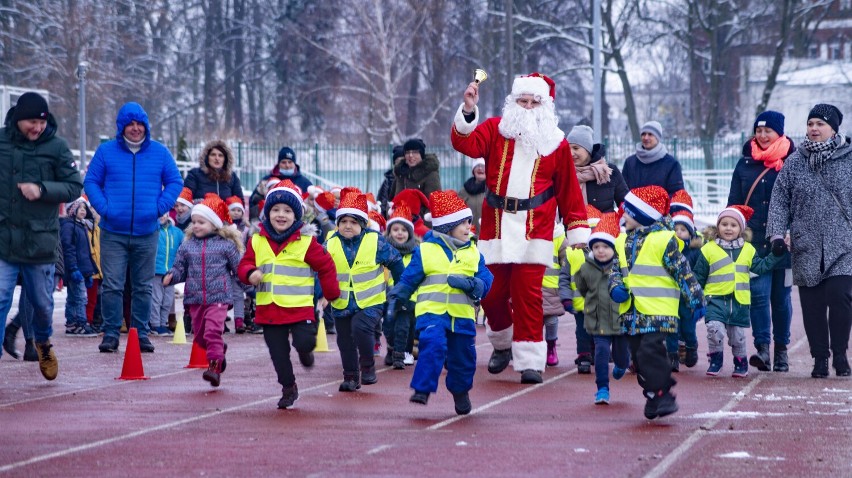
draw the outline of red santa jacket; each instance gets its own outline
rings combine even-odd
[[[557,208],[563,217],[568,245],[587,242],[590,233],[583,199],[568,142],[563,137],[554,141],[549,151],[542,151],[543,156],[532,148],[502,136],[498,128],[500,118],[490,118],[478,126],[476,118],[471,124],[465,121],[460,107],[456,115],[450,139],[456,150],[470,157],[485,159],[487,189],[501,196],[527,199],[542,193],[552,186],[556,195],[536,208],[526,211],[510,212],[483,204],[481,226],[478,247],[487,263],[530,263],[548,265],[552,263],[552,240]]]

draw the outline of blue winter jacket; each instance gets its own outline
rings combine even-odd
[[[422,260],[421,249],[417,248],[412,254],[411,260],[393,289],[390,295],[398,300],[408,301],[425,277]],[[485,264],[484,258],[480,252],[478,270],[473,276],[483,281],[484,287],[482,297],[486,297],[493,283],[493,275]],[[453,324],[453,332],[465,335],[476,335],[475,320],[455,320]],[[447,314],[439,315],[428,313],[417,317],[416,329],[421,330],[429,325],[438,324],[442,318],[448,318]],[[424,237],[422,241],[440,245],[449,260],[453,259],[453,252],[444,242],[429,231]],[[470,241],[459,248],[470,247]]]
[[[159,275],[164,275],[172,268],[178,249],[182,242],[184,237],[184,232],[170,222],[167,222],[165,226],[161,224],[158,230],[159,233],[158,246],[155,265],[155,273]]]
[[[90,203],[101,216],[100,226],[106,231],[117,234],[140,236],[154,233],[158,227],[158,218],[172,208],[183,186],[183,182],[172,155],[164,145],[150,139],[150,127],[147,115],[139,104],[131,102],[121,107],[116,120],[116,137],[98,147],[85,175],[84,186]],[[140,150],[133,154],[124,142],[123,129],[134,120],[144,124],[146,128],[146,135]]]
[[[69,282],[73,271],[79,270],[84,277],[92,276],[98,272],[97,268],[92,258],[89,239],[86,226],[83,222],[70,218],[60,218],[60,238],[62,246],[63,258],[65,269],[64,279]]]

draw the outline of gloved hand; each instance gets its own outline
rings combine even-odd
[[[617,303],[623,303],[627,301],[630,297],[629,292],[625,286],[619,285],[614,288],[610,291],[610,295],[613,301]]]
[[[394,298],[390,298],[387,303],[387,309],[385,313],[384,319],[385,323],[390,324],[394,323],[395,321],[398,301]]]
[[[693,321],[697,323],[700,320],[705,317],[706,313],[706,309],[704,306],[700,306],[693,311]]]
[[[569,313],[574,314],[575,312],[573,305],[573,301],[570,299],[566,299],[561,301],[565,311]]]
[[[81,272],[77,269],[76,269],[71,272],[71,277],[72,281],[77,282],[84,282],[84,278]]]
[[[85,278],[85,284],[86,288],[90,288],[93,286],[94,280],[92,276],[89,276]]]
[[[481,299],[484,292],[484,282],[480,279],[473,277],[463,277],[449,276],[447,282],[451,287],[464,291],[471,299],[477,300]]]
[[[772,241],[772,254],[777,257],[783,256],[786,251],[787,253],[787,246],[782,238],[779,238]]]

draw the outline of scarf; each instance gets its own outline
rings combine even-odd
[[[722,239],[717,237],[714,241],[723,249],[731,250],[732,249],[738,249],[743,247],[745,242],[743,237],[739,237],[732,241],[726,241]]]
[[[418,241],[411,231],[409,231],[409,239],[404,243],[399,243],[395,241],[392,237],[388,236],[386,238],[389,243],[402,255],[410,254],[416,249],[418,245]]]
[[[433,236],[443,241],[452,251],[456,251],[458,248],[463,246],[470,241],[466,241],[460,240],[446,234],[433,230]]]
[[[593,163],[589,163],[583,166],[575,166],[577,174],[578,181],[580,185],[583,198],[585,203],[588,203],[586,183],[594,179],[598,185],[609,183],[611,177],[612,169],[607,165],[606,160],[602,158]]]
[[[800,144],[804,149],[810,153],[808,157],[808,163],[809,167],[812,171],[817,172],[821,169],[825,162],[829,160],[838,147],[844,144],[844,138],[838,134],[836,134],[828,140],[821,142],[816,142],[806,139]]]
[[[262,222],[264,229],[270,238],[277,243],[280,244],[287,240],[293,233],[301,228],[304,224],[302,220],[295,221],[290,227],[281,233],[278,233],[272,226],[270,221],[265,218]]]
[[[776,172],[781,170],[785,159],[789,151],[791,142],[786,136],[780,136],[777,140],[770,144],[768,148],[764,150],[758,144],[754,138],[751,141],[751,155],[754,160],[763,162],[766,168],[773,168]]]
[[[466,192],[471,195],[476,195],[484,193],[486,189],[485,181],[477,182],[475,177],[472,177],[465,181],[463,186]]]
[[[639,161],[645,164],[650,164],[663,158],[668,153],[666,148],[661,141],[653,148],[649,150],[644,149],[641,142],[636,144],[636,155]]]

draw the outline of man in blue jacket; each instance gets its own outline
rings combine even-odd
[[[150,312],[158,238],[158,218],[172,208],[184,184],[173,157],[166,147],[150,138],[150,127],[147,114],[139,104],[131,102],[124,105],[116,117],[116,138],[100,145],[91,161],[84,180],[85,191],[93,208],[101,215],[101,265],[103,270],[102,309],[104,338],[99,347],[100,352],[118,352],[120,329],[123,318],[123,292],[129,268],[132,294],[132,327],[137,328],[141,352],[154,352],[154,347],[148,337]]]

